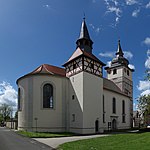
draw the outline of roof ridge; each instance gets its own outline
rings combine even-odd
[[[51,74],[55,74],[53,73],[46,68],[46,65],[48,64],[44,64],[42,65],[47,72]],[[49,64],[49,66],[50,66],[50,65]]]

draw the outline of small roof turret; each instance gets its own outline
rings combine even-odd
[[[124,56],[124,54],[122,48],[121,49],[120,38],[118,41],[118,48],[116,53],[116,57],[112,59],[111,64],[111,66],[107,67],[109,66],[105,67],[106,70],[110,70],[108,69],[112,68],[119,66],[123,66],[122,65],[127,67],[128,69],[129,67],[128,68],[129,62]],[[130,69],[130,70],[134,71],[131,69]]]

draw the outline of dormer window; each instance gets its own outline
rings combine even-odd
[[[114,69],[113,71],[113,75],[117,74],[117,69]]]

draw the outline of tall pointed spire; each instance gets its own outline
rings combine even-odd
[[[77,47],[79,47],[83,50],[89,53],[92,53],[92,46],[93,42],[90,38],[90,37],[87,27],[85,20],[85,16],[84,16],[81,27],[80,34],[80,35],[77,41],[76,40]]]
[[[85,20],[85,18],[84,16],[81,28],[80,33],[79,39],[85,38],[90,40],[89,32],[88,31]]]
[[[119,38],[118,43],[118,48],[116,53],[117,57],[123,57],[124,54],[121,47],[120,40]]]
[[[128,67],[129,63],[129,62],[124,56],[123,50],[122,50],[120,42],[120,38],[118,41],[118,48],[116,53],[116,57],[114,58],[113,59],[111,63],[112,66],[122,64],[120,65],[124,65]]]

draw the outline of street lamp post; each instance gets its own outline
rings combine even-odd
[[[38,118],[37,117],[33,118],[35,119],[36,127],[36,133],[37,131],[37,122]]]

